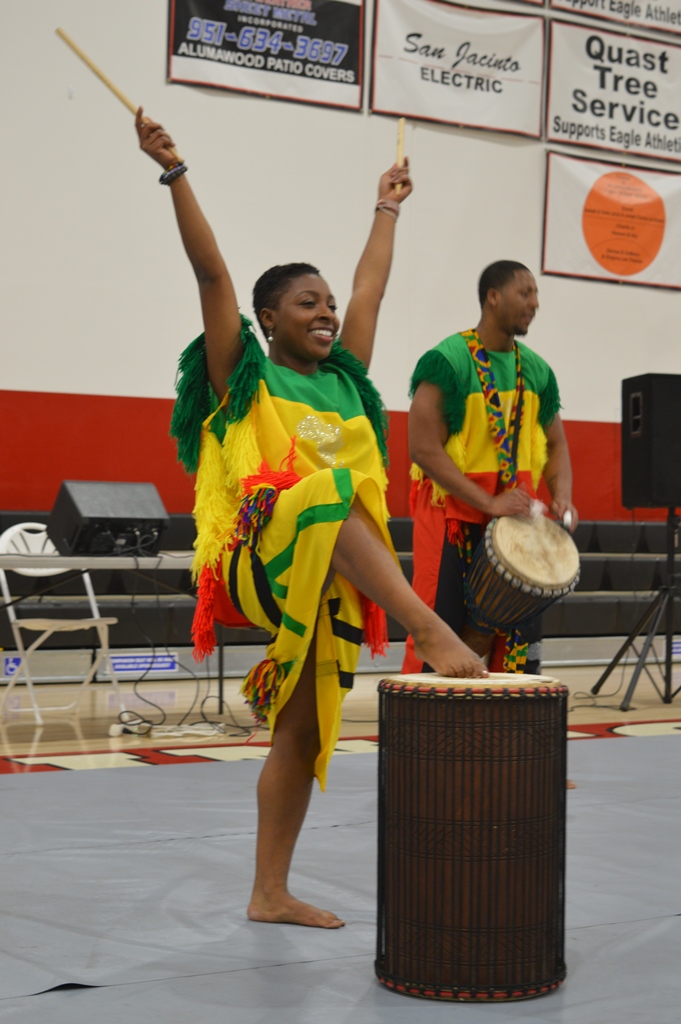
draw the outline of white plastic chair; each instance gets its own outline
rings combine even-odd
[[[37,726],[43,724],[40,707],[37,702],[29,663],[31,655],[55,632],[69,632],[94,628],[98,633],[99,649],[87,675],[80,685],[75,698],[70,704],[43,707],[42,711],[69,711],[74,709],[102,663],[106,665],[121,711],[125,710],[109,651],[109,626],[116,624],[117,618],[101,618],[89,573],[83,572],[82,577],[91,613],[89,618],[60,619],[17,616],[5,572],[0,568],[0,585],[20,661],[7,686],[0,707],[0,715],[4,716],[8,697],[22,675],[25,681],[31,704],[30,708],[13,709],[14,712],[33,712]],[[62,568],[30,568],[30,557],[37,555],[59,555],[48,537],[45,524],[23,523],[9,528],[0,535],[0,554],[27,555],[27,566],[9,570],[23,576],[42,577],[56,576],[68,571]],[[22,630],[41,633],[27,648],[24,644]]]

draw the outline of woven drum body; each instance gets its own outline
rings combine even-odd
[[[573,590],[579,580],[579,553],[570,535],[556,523],[543,516],[531,519],[520,515],[491,520],[474,554],[465,582],[467,611],[472,624],[481,632],[507,631],[519,627],[537,617],[557,600]]]
[[[428,998],[471,1001],[524,999],[548,993],[564,979],[564,917],[567,688],[540,676],[497,675],[485,679],[457,680],[425,674],[387,678],[380,683],[378,922],[376,973],[382,983],[399,992]]]

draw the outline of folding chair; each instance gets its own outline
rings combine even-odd
[[[33,712],[37,726],[43,724],[41,711],[68,711],[74,709],[102,663],[106,666],[121,710],[125,710],[109,650],[109,626],[116,624],[117,618],[101,618],[90,576],[86,571],[82,572],[82,578],[92,617],[84,618],[51,618],[23,617],[16,614],[17,602],[13,603],[5,571],[0,568],[0,585],[20,661],[6,688],[0,707],[0,715],[5,716],[8,696],[23,675],[31,704],[30,708],[13,709],[13,712]],[[30,665],[30,657],[54,632],[70,632],[95,628],[100,647],[87,675],[81,684],[73,701],[68,704],[40,708],[36,699]],[[9,571],[25,576],[38,577],[58,576],[68,571],[62,568],[35,568],[30,566],[31,556],[52,555],[59,557],[47,534],[45,524],[23,523],[9,528],[0,535],[0,554],[26,555],[26,566]],[[23,630],[41,634],[28,646],[24,646]]]

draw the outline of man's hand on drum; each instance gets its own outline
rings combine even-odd
[[[577,509],[569,498],[563,498],[557,494],[553,499],[549,507],[550,512],[557,520],[568,528],[570,533],[574,533],[579,521]]]
[[[523,488],[517,487],[500,493],[490,499],[487,511],[492,518],[504,516],[521,515],[530,516],[532,498]]]

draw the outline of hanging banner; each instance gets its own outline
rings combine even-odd
[[[613,21],[638,27],[643,27],[671,33],[681,33],[681,0],[664,0],[664,2],[652,2],[632,0],[549,0],[551,8]]]
[[[542,270],[546,274],[677,289],[681,289],[681,173],[651,171],[554,153],[548,153]]]
[[[627,152],[652,158],[681,162],[681,46],[596,30],[554,21],[551,26],[549,85],[546,140]]]
[[[431,121],[540,137],[542,86],[544,59],[544,18],[537,16],[523,16],[457,7],[432,0],[376,0],[371,108],[375,112]]]
[[[170,0],[168,80],[176,83],[210,86],[297,101],[360,110],[362,101],[363,32],[364,0],[274,0],[262,3],[251,0]]]

